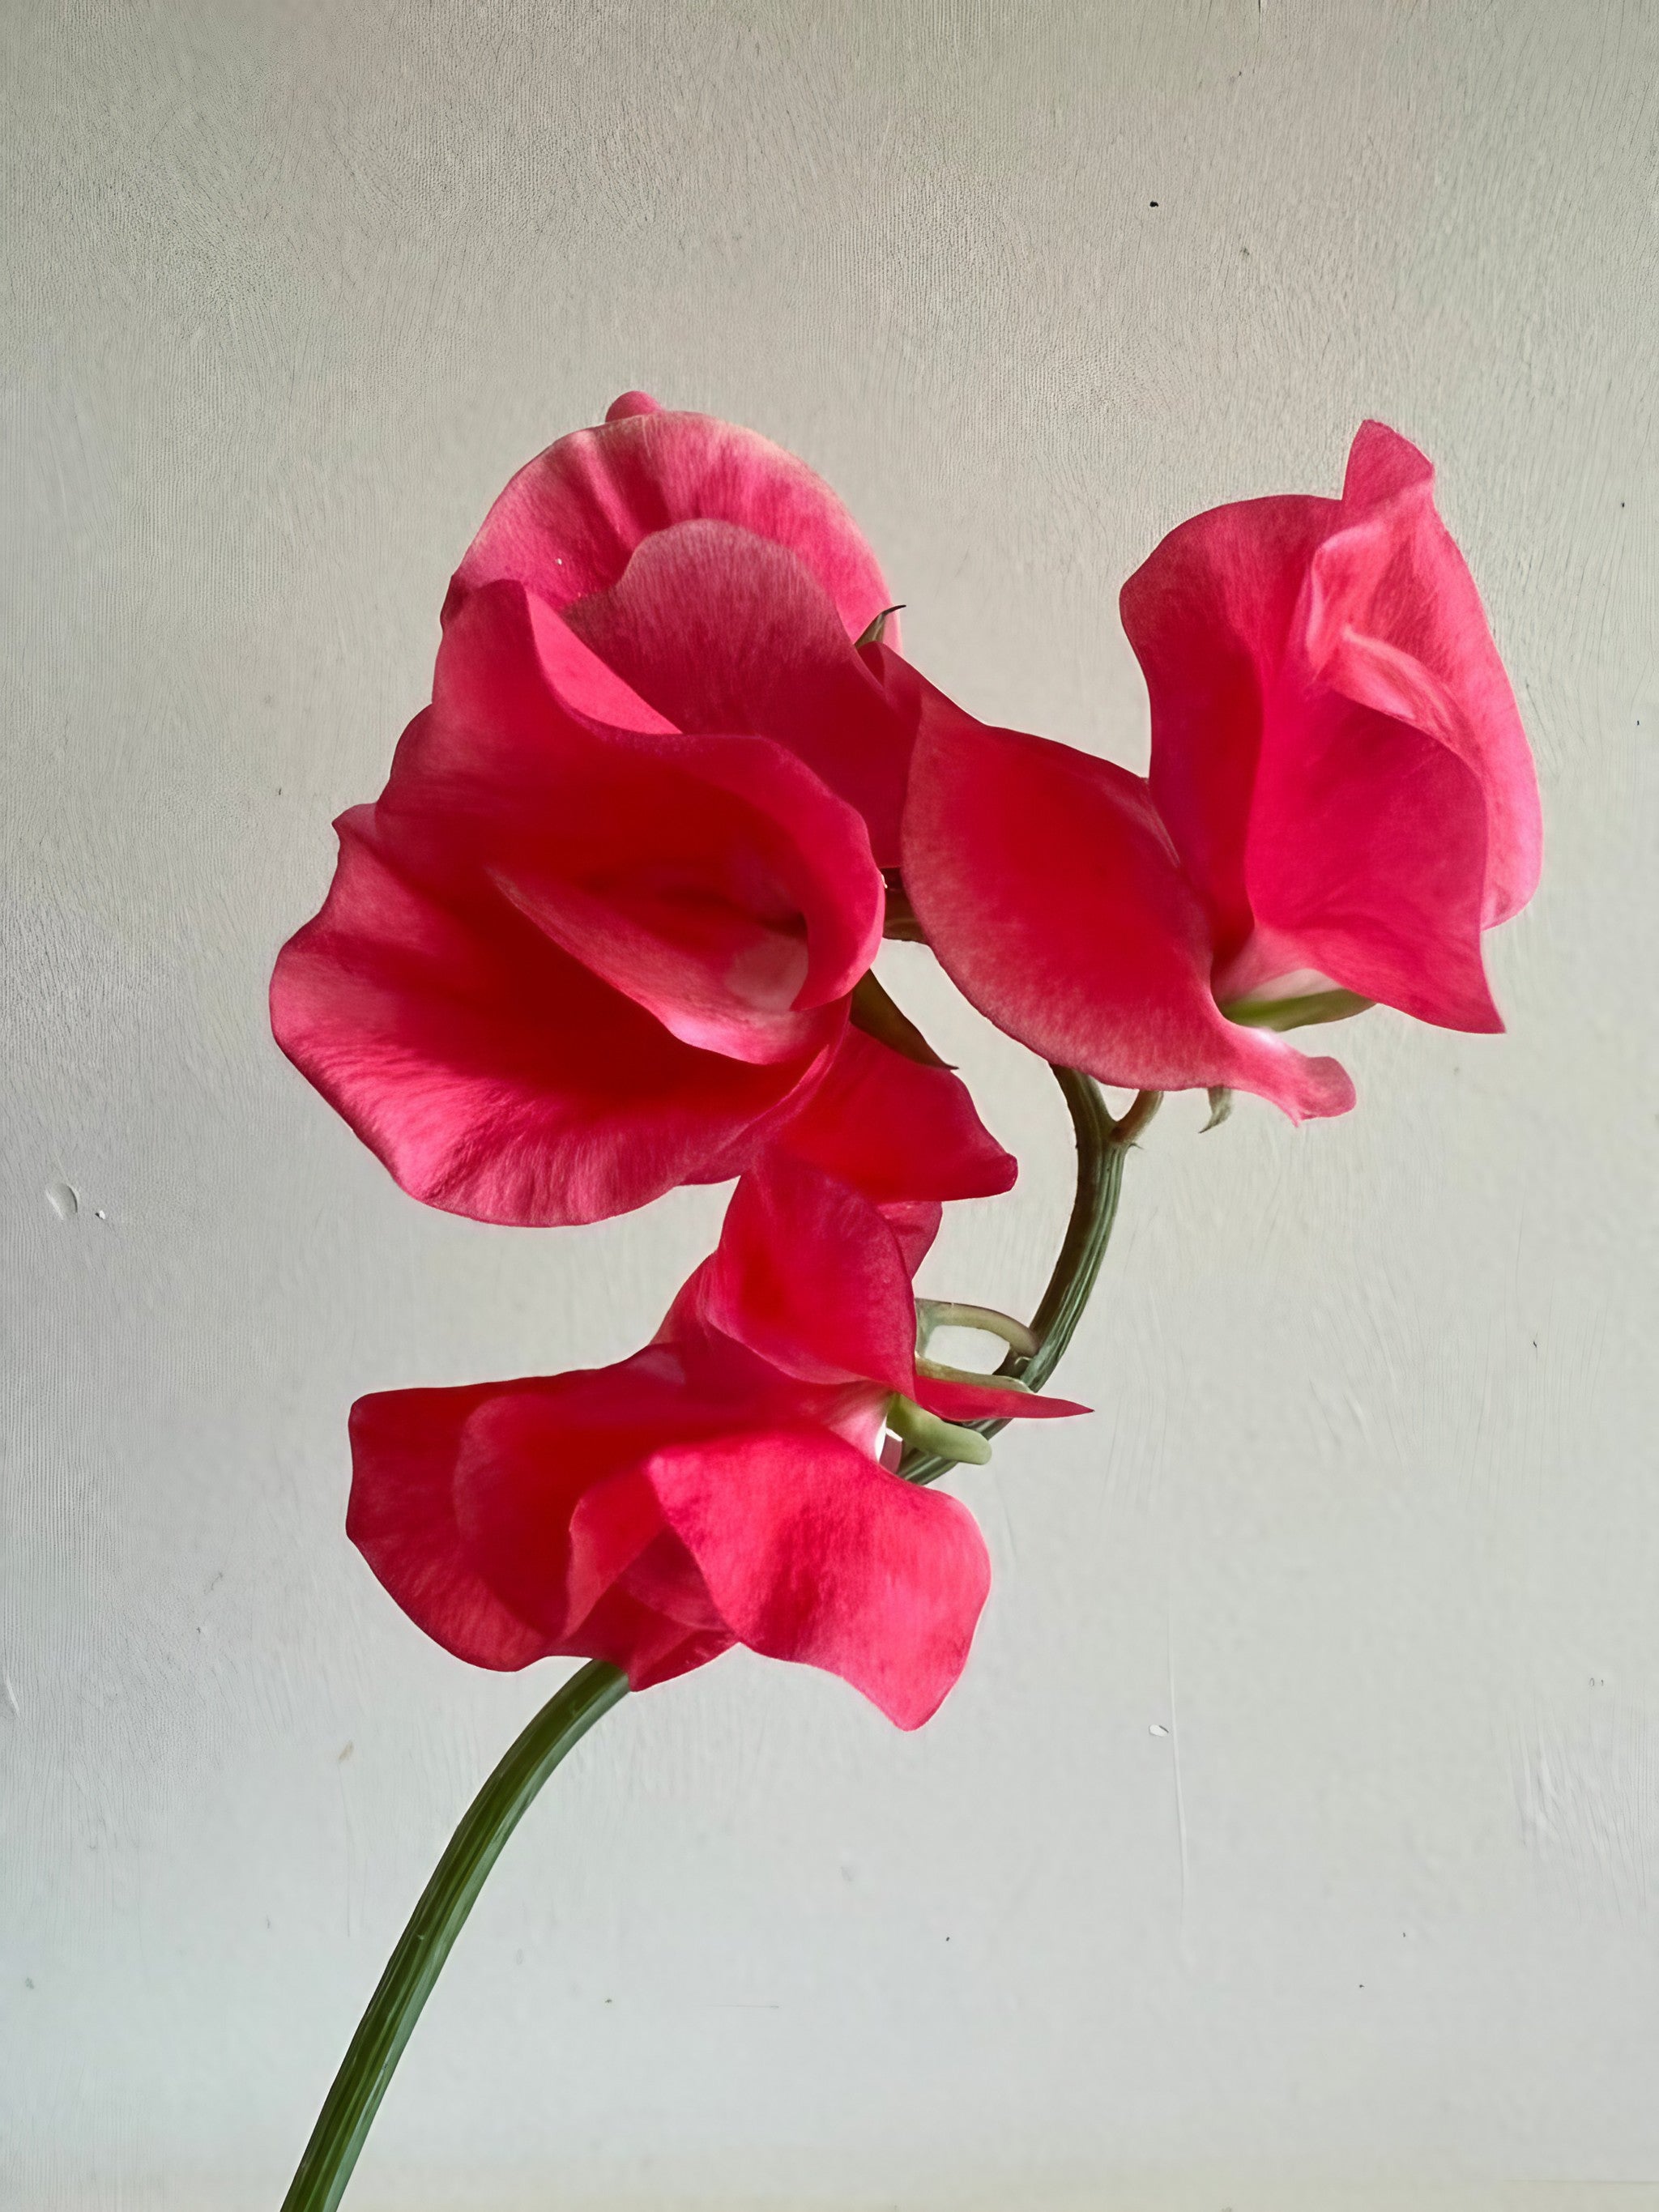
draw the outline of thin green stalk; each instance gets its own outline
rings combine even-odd
[[[282,2212],[335,2212],[395,2068],[454,1942],[506,1841],[549,1776],[586,1732],[628,1692],[627,1676],[606,1662],[592,1662],[567,1681],[520,1734],[479,1792],[459,1826],[404,1929],[337,2072],[284,2201]]]
[[[336,2212],[392,2075],[458,1935],[507,1838],[549,1776],[583,1735],[628,1692],[625,1674],[605,1662],[593,1661],[567,1681],[517,1738],[469,1808],[423,1893],[391,1959],[335,2078],[284,2202],[282,2212]],[[1000,1370],[1040,1388],[1063,1354],[1093,1286],[1111,1230],[1127,1150],[1158,1103],[1158,1093],[1141,1092],[1121,1119],[1115,1121],[1093,1080],[1066,1068],[1054,1068],[1074,1122],[1078,1158],[1077,1192],[1061,1251],[1031,1326],[1037,1346],[1030,1355],[1011,1352]],[[911,1449],[899,1468],[908,1480],[930,1484],[956,1462]],[[1000,1419],[972,1424],[988,1437],[1006,1425]]]
[[[1038,1390],[1053,1372],[1067,1347],[1096,1282],[1115,1221],[1126,1154],[1161,1102],[1159,1092],[1140,1091],[1121,1118],[1114,1119],[1095,1080],[1076,1070],[1053,1066],[1073,1121],[1077,1152],[1077,1183],[1073,1208],[1060,1255],[1030,1326],[1037,1347],[1028,1356],[1011,1350],[997,1370]],[[912,1446],[902,1455],[897,1470],[905,1480],[921,1485],[933,1483],[957,1462]],[[963,1424],[990,1437],[1007,1425],[1004,1419]]]

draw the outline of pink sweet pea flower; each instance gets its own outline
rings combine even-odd
[[[981,1127],[961,1084],[848,1030],[849,999],[879,942],[885,893],[865,815],[808,763],[837,767],[793,708],[830,714],[848,672],[869,696],[901,782],[908,740],[835,611],[884,603],[875,563],[826,488],[765,441],[701,417],[636,415],[560,442],[502,495],[452,588],[430,705],[405,732],[381,799],[340,817],[340,863],[323,910],[283,949],[271,988],[277,1042],[415,1197],[484,1220],[540,1225],[590,1220],[640,1206],[678,1182],[725,1179],[781,1142],[885,1194],[882,1179],[943,1199],[1006,1188],[1014,1164]],[[677,669],[676,722],[646,702],[579,634],[584,626],[632,671]],[[722,648],[735,562],[755,593],[738,653]],[[842,1129],[831,1106],[852,1097],[884,1118],[871,1133]],[[654,545],[663,592],[628,601],[629,578]]]
[[[988,1559],[973,1517],[952,1498],[906,1483],[880,1462],[883,1427],[895,1393],[913,1394],[950,1418],[1063,1413],[1081,1409],[986,1384],[938,1380],[918,1370],[910,1274],[937,1229],[938,1206],[898,1204],[886,1212],[820,1170],[777,1158],[738,1185],[717,1252],[684,1287],[653,1346],[611,1368],[461,1389],[385,1392],[360,1401],[350,1417],[354,1472],[348,1528],[383,1585],[418,1625],[460,1658],[507,1670],[554,1655],[602,1658],[623,1668],[637,1689],[705,1663],[734,1644],[841,1674],[904,1729],[927,1719],[961,1672],[988,1587]]]
[[[1425,1021],[1466,1031],[1502,1029],[1484,974],[1480,935],[1526,905],[1539,882],[1542,829],[1534,766],[1511,690],[1468,568],[1432,504],[1432,466],[1417,447],[1380,422],[1366,422],[1353,440],[1340,501],[1290,495],[1212,509],[1172,531],[1123,587],[1122,622],[1146,676],[1152,712],[1152,794],[1205,905],[1215,949],[1215,994],[1235,1018],[1281,1019],[1328,991],[1387,1004]]]
[[[1536,783],[1514,702],[1466,567],[1431,506],[1429,464],[1395,433],[1368,423],[1356,438],[1341,501],[1279,497],[1223,507],[1178,527],[1124,586],[1122,615],[1152,695],[1152,766],[1149,781],[1058,744],[977,724],[890,656],[886,688],[916,729],[903,837],[904,884],[929,941],[960,988],[1004,1029],[1046,1056],[1135,1088],[1237,1087],[1270,1098],[1294,1118],[1346,1111],[1352,1085],[1334,1060],[1304,1058],[1277,1031],[1353,1012],[1376,999],[1450,1027],[1499,1027],[1480,964],[1480,932],[1523,905],[1537,881],[1540,836]]]

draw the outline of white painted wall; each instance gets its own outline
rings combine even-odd
[[[407,1201],[270,1045],[263,1000],[270,957],[328,880],[331,814],[371,793],[427,683],[446,574],[509,470],[629,384],[756,424],[809,456],[845,493],[885,559],[915,655],[971,708],[1140,760],[1145,714],[1115,590],[1170,521],[1225,496],[1336,484],[1353,425],[1376,411],[1426,445],[1516,677],[1547,787],[1546,890],[1493,949],[1510,1036],[1470,1041],[1375,1014],[1341,1036],[1362,1109],[1298,1134],[1254,1102],[1200,1144],[1197,1101],[1168,1108],[1136,1160],[1105,1291],[1065,1375],[1096,1419],[1008,1442],[963,1483],[996,1553],[997,1589],[969,1675],[933,1727],[903,1739],[835,1681],[738,1657],[622,1708],[567,1771],[511,1848],[409,2052],[350,2208],[1032,2208],[1048,2212],[1320,2212],[1659,2205],[1659,1482],[1656,1482],[1653,995],[1659,9],[1642,0],[17,0],[6,10],[8,904],[0,2200],[18,2212],[271,2209],[400,1921],[470,1790],[555,1678],[474,1675],[419,1639],[344,1541],[344,1409],[362,1389],[602,1361],[633,1347],[713,1233],[715,1193],[580,1233],[494,1231]],[[896,947],[891,970],[1028,1163],[1021,1190],[953,1227],[931,1285],[1018,1304],[1040,1284],[1065,1208],[1064,1126],[1044,1081]]]

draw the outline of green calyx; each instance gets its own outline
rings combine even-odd
[[[1369,1009],[1376,1001],[1343,988],[1336,988],[1302,996],[1277,1000],[1243,998],[1222,1006],[1221,1011],[1226,1018],[1237,1024],[1280,1032],[1345,1019]]]
[[[905,603],[896,603],[879,612],[854,641],[855,648],[882,642],[887,620],[891,614],[902,611]]]
[[[909,1399],[896,1393],[889,1401],[885,1416],[887,1426],[907,1444],[941,1462],[984,1465],[992,1458],[990,1440],[978,1431],[953,1424],[935,1416]]]

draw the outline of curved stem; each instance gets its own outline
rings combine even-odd
[[[1077,1149],[1077,1185],[1072,1212],[1058,1259],[1030,1326],[1036,1346],[1028,1357],[1011,1350],[997,1370],[1037,1389],[1048,1378],[1066,1350],[1096,1281],[1115,1221],[1126,1153],[1160,1103],[1161,1093],[1140,1091],[1121,1118],[1114,1120],[1097,1085],[1088,1076],[1068,1067],[1052,1066],[1072,1118]],[[935,1481],[957,1462],[913,1446],[904,1452],[897,1470],[905,1480],[921,1485]],[[988,1437],[999,1432],[1007,1423],[1000,1418],[969,1424]]]
[[[338,2070],[283,2203],[283,2212],[335,2212],[397,2063],[457,1936],[508,1837],[546,1779],[581,1736],[628,1692],[627,1676],[608,1663],[585,1664],[546,1704],[518,1737],[473,1801],[435,1869],[390,1960]]]

